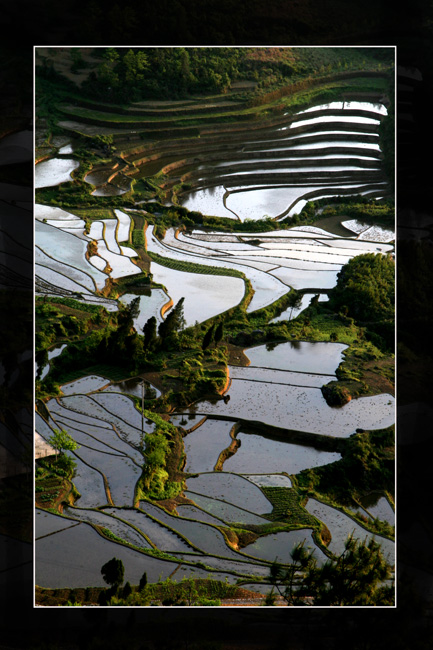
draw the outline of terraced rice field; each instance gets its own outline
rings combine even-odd
[[[64,395],[47,403],[49,419],[36,415],[36,431],[47,441],[56,426],[67,430],[81,447],[69,453],[78,465],[74,481],[80,496],[73,507],[65,508],[62,516],[39,512],[36,519],[36,583],[44,587],[104,585],[99,568],[114,555],[123,561],[128,582],[137,584],[145,570],[150,582],[171,576],[174,581],[189,575],[236,581],[241,575],[256,590],[269,590],[260,580],[267,577],[272,560],[290,563],[290,552],[296,543],[306,541],[321,564],[327,556],[313,540],[311,528],[268,533],[242,547],[226,533],[232,524],[269,531],[274,506],[264,492],[267,487],[291,489],[291,477],[303,469],[337,462],[342,455],[244,429],[247,423],[334,438],[348,438],[358,427],[380,429],[394,421],[394,399],[388,393],[354,400],[339,409],[328,407],[319,388],[333,378],[345,346],[334,342],[279,344],[272,351],[263,346],[246,349],[249,367],[230,366],[229,401],[202,401],[171,415],[171,421],[184,430],[186,486],[184,503],[171,512],[142,498],[137,507],[135,490],[145,460],[142,453],[143,436],[155,429],[137,410],[131,396],[141,397],[141,381],[110,382],[99,376],[84,377],[61,387]],[[237,221],[270,218],[280,220],[299,211],[308,198],[358,194],[381,198],[390,192],[383,174],[378,129],[387,108],[380,104],[352,101],[314,106],[294,116],[284,115],[260,127],[216,130],[202,124],[200,138],[163,140],[153,150],[132,133],[132,114],[121,123],[104,127],[119,146],[128,133],[132,140],[123,153],[124,170],[95,169],[85,177],[97,196],[120,195],[129,189],[130,180],[165,174],[168,203],[180,204],[192,210]],[[338,271],[353,257],[369,252],[381,255],[393,251],[394,232],[365,226],[354,220],[344,220],[342,225],[354,234],[345,238],[312,226],[258,232],[227,233],[196,229],[184,231],[169,228],[160,240],[149,226],[144,237],[147,252],[160,256],[149,264],[154,281],[164,286],[139,293],[128,292],[119,297],[126,305],[140,295],[139,312],[133,323],[139,333],[152,315],[161,323],[166,306],[184,297],[186,326],[194,325],[238,305],[244,297],[246,277],[254,290],[246,309],[248,314],[271,304],[292,288],[306,290],[301,306],[284,312],[273,321],[290,320],[306,307],[311,297],[336,285]],[[115,209],[112,217],[93,220],[87,233],[84,220],[60,208],[36,205],[36,293],[72,297],[115,310],[119,302],[96,293],[112,282],[142,274],[131,239],[132,221],[128,210]],[[305,509],[332,532],[328,552],[340,553],[345,536],[353,530],[362,538],[366,532],[343,513],[310,498]],[[69,180],[76,161],[54,159],[37,165],[36,187],[50,187]],[[79,111],[65,106],[64,128],[103,133],[95,112],[95,124],[81,125]],[[394,518],[382,501],[369,510],[390,523]],[[393,559],[393,542],[381,537],[384,550]],[[164,107],[144,107],[141,118]],[[87,254],[89,242],[97,243],[97,253]],[[162,393],[148,385],[152,399]],[[156,549],[166,554],[156,558],[148,552]],[[108,529],[118,542],[103,535]],[[177,189],[183,182],[189,189]]]

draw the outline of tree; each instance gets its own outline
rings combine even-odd
[[[351,535],[346,539],[344,551],[335,559],[326,561],[322,566],[318,566],[312,551],[306,551],[303,544],[298,545],[292,552],[293,563],[285,570],[277,562],[271,566],[270,581],[289,604],[304,605],[311,601],[314,606],[360,606],[393,605],[394,584],[387,584],[392,574],[392,569],[384,557],[380,545],[372,538],[361,541]],[[300,571],[302,576],[300,581],[297,576]]]
[[[214,340],[216,346],[222,340],[224,333],[224,328],[223,321],[221,321],[218,325],[215,331]]]
[[[124,586],[122,592],[122,598],[126,599],[132,592],[132,588],[128,580]]]
[[[205,334],[203,338],[202,345],[202,349],[205,350],[210,344],[214,336],[215,328],[215,324],[212,324],[208,329]]]
[[[119,313],[118,319],[118,323],[122,332],[125,336],[130,333],[132,327],[134,323],[134,319],[138,317],[140,310],[140,296],[138,296],[132,300],[130,304],[125,306]]]
[[[139,586],[139,590],[141,591],[146,587],[148,582],[147,578],[147,574],[145,571],[140,579]]]
[[[135,54],[131,48],[124,56],[122,62],[123,73],[126,85],[130,90],[132,86],[139,84],[144,78],[144,74],[149,68],[148,57],[144,51],[137,51]]]
[[[65,450],[73,451],[79,448],[79,446],[73,438],[63,429],[60,432],[58,429],[54,429],[54,435],[48,438],[48,442],[58,453],[62,453]]]
[[[112,62],[117,62],[119,59],[119,54],[115,48],[109,47],[104,50],[101,56],[105,59]]]
[[[116,589],[123,583],[124,577],[124,566],[121,560],[114,557],[112,559],[102,566],[101,571],[104,581],[115,589]]]
[[[151,316],[146,322],[143,328],[143,333],[144,339],[143,344],[145,349],[152,349],[156,341],[157,335],[157,321],[155,316]]]
[[[164,339],[168,337],[171,334],[181,329],[185,326],[185,321],[183,309],[184,297],[182,297],[177,303],[173,309],[168,315],[164,321],[159,325],[158,332],[161,338]]]
[[[138,317],[138,316],[140,312],[140,296],[138,296],[132,300],[129,306],[129,309],[130,317],[132,320]]]

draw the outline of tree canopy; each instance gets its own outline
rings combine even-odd
[[[61,453],[65,450],[73,451],[79,448],[79,446],[71,436],[63,428],[60,432],[58,429],[54,429],[54,433],[48,440],[49,444],[56,450]]]
[[[271,566],[270,580],[287,602],[293,605],[336,606],[358,605],[363,606],[393,605],[394,589],[391,579],[392,568],[383,555],[380,545],[372,538],[361,541],[351,535],[346,539],[344,551],[334,560],[329,560],[319,567],[313,551],[307,551],[302,543],[295,547],[292,553],[293,563],[286,569],[276,562]],[[302,572],[302,580],[298,580],[299,572]]]
[[[122,561],[114,557],[101,567],[101,573],[105,582],[110,585],[114,587],[118,587],[123,583],[124,577],[124,566]]]
[[[395,264],[393,259],[389,256],[380,254],[369,253],[354,257],[347,264],[343,266],[337,277],[337,285],[330,291],[330,305],[336,310],[343,309],[350,316],[360,321],[374,321],[393,320],[395,312],[394,305],[395,294],[394,285]]]
[[[162,339],[167,338],[171,334],[183,328],[185,324],[184,313],[183,309],[184,297],[182,297],[175,306],[169,313],[165,320],[159,325],[158,332]]]

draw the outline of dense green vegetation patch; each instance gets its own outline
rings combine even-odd
[[[305,527],[318,528],[318,521],[302,507],[302,498],[296,490],[292,488],[262,486],[261,488],[265,495],[273,505],[273,511],[268,517],[274,521],[289,523],[291,528],[300,528]]]
[[[144,496],[154,500],[170,499],[175,497],[183,490],[183,479],[178,474],[180,459],[183,453],[183,443],[181,434],[176,427],[151,411],[145,409],[142,415],[156,424],[154,431],[145,435],[143,453],[145,463],[137,490],[136,502]],[[170,456],[172,457],[169,463]]]

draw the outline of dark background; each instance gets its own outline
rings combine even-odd
[[[261,647],[278,648],[336,648],[342,646],[358,649],[428,649],[433,643],[433,570],[430,469],[433,447],[429,411],[433,393],[431,376],[432,268],[432,186],[431,167],[433,76],[433,4],[418,0],[403,4],[384,0],[156,0],[89,0],[41,0],[34,2],[19,1],[2,3],[0,53],[0,126],[19,130],[32,128],[33,100],[33,45],[139,45],[397,45],[398,73],[397,167],[398,245],[397,340],[401,353],[397,356],[398,448],[397,548],[398,564],[398,606],[394,609],[196,609],[55,609],[33,608],[32,545],[17,543],[9,565],[0,574],[0,648],[82,648],[110,650],[116,648],[212,648],[214,643],[230,639],[233,648]],[[28,160],[3,167],[0,160],[0,220],[9,218],[3,209],[15,201],[32,201],[33,161],[30,150]],[[31,415],[33,372],[23,376],[13,404],[2,404],[2,410],[12,417],[14,409],[28,408]],[[0,350],[4,359],[8,354],[8,336],[24,325],[19,314],[2,309]],[[33,219],[31,210],[22,209],[18,217],[23,241],[32,248]],[[32,311],[32,277],[28,277],[29,291],[21,296],[21,314]],[[30,323],[25,324],[30,348],[33,340]],[[419,529],[429,542],[419,545]]]

